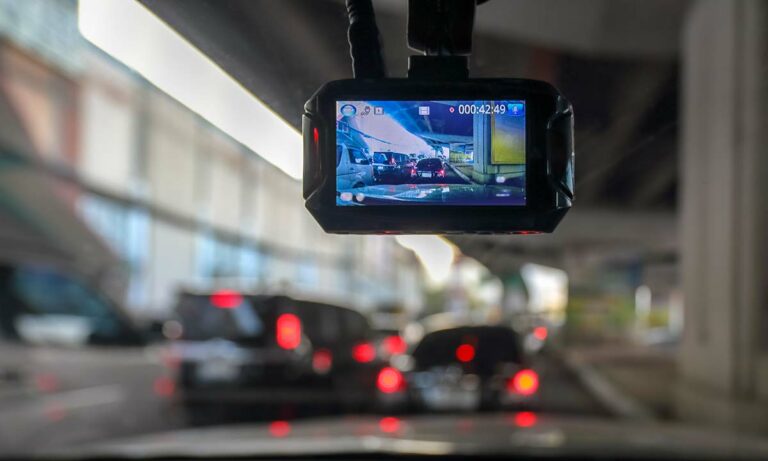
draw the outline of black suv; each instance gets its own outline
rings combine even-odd
[[[180,360],[179,395],[182,403],[190,410],[207,411],[212,405],[235,404],[310,406],[319,402],[357,408],[371,402],[376,390],[377,375],[383,366],[368,322],[360,312],[334,305],[295,299],[285,296],[250,295],[230,290],[206,292],[182,292],[175,311],[182,328],[175,349]]]
[[[373,165],[374,177],[377,183],[393,184],[397,184],[410,181],[416,177],[416,162],[412,160],[410,156],[404,153],[388,152],[375,152],[373,155]]]

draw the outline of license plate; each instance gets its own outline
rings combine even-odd
[[[467,390],[444,386],[435,386],[424,390],[424,401],[429,408],[436,410],[474,410],[479,408],[480,400],[480,392],[477,390]]]
[[[224,360],[210,360],[199,364],[197,371],[197,377],[203,381],[232,381],[237,378],[239,371],[239,367],[237,364]]]
[[[430,173],[420,173],[420,176],[423,177],[430,177],[433,175]]]

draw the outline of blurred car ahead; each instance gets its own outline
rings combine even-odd
[[[251,404],[265,407],[286,406],[296,409],[325,405],[337,406],[349,410],[369,407],[375,403],[377,376],[383,366],[369,325],[364,316],[353,310],[333,305],[294,299],[284,296],[248,295],[228,290],[209,292],[184,292],[179,296],[176,314],[181,324],[181,333],[175,347],[180,359],[179,400],[193,419],[214,408],[231,405]]]
[[[445,168],[443,162],[437,158],[421,159],[416,165],[417,175],[420,178],[428,178],[433,179],[445,177]]]
[[[416,177],[416,171],[415,162],[407,154],[392,152],[375,152],[373,155],[373,166],[375,179],[377,183],[392,184],[396,184],[408,181]]]
[[[358,188],[374,184],[374,176],[371,161],[361,149],[357,147],[351,147],[344,144],[337,144],[336,160],[337,174],[337,190],[341,190]]]
[[[145,348],[145,340],[122,309],[90,284],[72,275],[72,270],[19,262],[0,262],[0,452],[28,449],[29,439],[41,447],[67,444],[85,438],[100,438],[170,427],[169,398],[174,391],[171,371],[163,364],[162,355]],[[132,415],[128,419],[117,415]]]
[[[466,326],[435,331],[425,335],[412,352],[412,369],[406,373],[405,378],[412,403],[416,408],[432,411],[468,411],[502,409],[511,407],[528,408],[535,404],[539,383],[538,374],[527,366],[517,333],[510,328],[501,326]]]

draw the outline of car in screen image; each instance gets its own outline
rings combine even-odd
[[[535,404],[539,382],[538,374],[527,366],[518,334],[510,328],[502,326],[463,326],[434,331],[425,335],[411,353],[413,368],[405,376],[413,406],[418,409],[432,411],[462,411],[495,410],[506,408],[528,408]]]
[[[346,409],[371,407],[377,394],[376,383],[378,373],[384,366],[366,317],[355,311],[334,305],[294,299],[286,296],[250,295],[231,290],[180,293],[175,313],[182,326],[181,337],[176,342],[175,350],[180,359],[179,400],[193,420],[203,420],[223,409],[231,413],[240,406],[259,407],[269,411],[323,406]]]
[[[398,184],[410,181],[416,177],[416,162],[412,160],[410,156],[402,153],[392,152],[373,152],[373,170],[376,183],[383,184]]]
[[[427,179],[438,179],[445,178],[445,167],[442,160],[438,158],[421,159],[416,165],[417,177],[422,180]]]
[[[351,147],[344,144],[337,144],[336,158],[337,176],[337,189],[352,189],[359,188],[374,184],[374,171],[371,162],[360,147]]]

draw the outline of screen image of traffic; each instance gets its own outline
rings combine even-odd
[[[483,205],[524,206],[526,202],[526,141],[525,100],[478,101],[336,101],[336,161],[337,183],[336,205],[341,206],[401,205],[449,205],[470,206]]]

